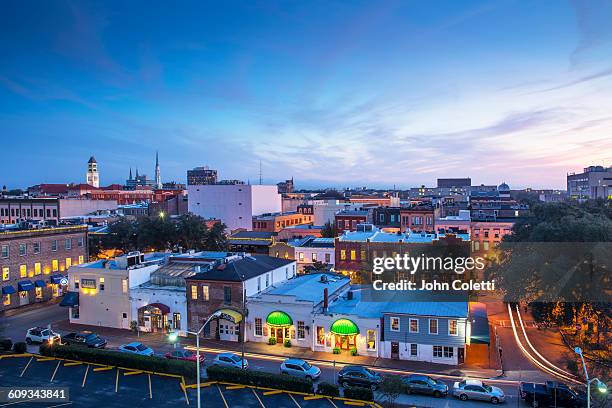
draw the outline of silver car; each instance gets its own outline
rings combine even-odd
[[[317,367],[312,365],[305,361],[300,359],[286,359],[281,365],[280,370],[281,374],[285,374],[308,379],[315,380],[319,378],[321,374],[321,370]]]
[[[245,359],[243,364],[242,358],[236,354],[230,353],[222,353],[217,355],[213,361],[211,365],[218,366],[229,367],[241,369],[244,368],[244,369],[248,368],[248,361]]]
[[[459,398],[460,400],[465,401],[469,399],[476,400],[488,401],[494,404],[497,404],[505,401],[505,396],[502,390],[497,387],[488,385],[479,380],[464,380],[460,382],[455,382],[453,386],[452,395]]]

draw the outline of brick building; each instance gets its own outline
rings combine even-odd
[[[262,255],[240,255],[230,256],[221,263],[211,268],[186,279],[187,297],[188,331],[198,331],[208,318],[214,314],[217,316],[203,329],[203,336],[232,341],[241,341],[244,321],[242,317],[247,297],[255,295],[271,286],[287,280],[295,276],[296,272],[296,261]]]
[[[19,197],[13,197],[9,198],[0,198],[0,224],[13,224],[24,220],[33,221],[45,221],[53,223],[57,223],[63,218],[79,217],[85,215],[101,210],[117,210],[117,202],[114,200],[94,200],[83,198],[70,198],[48,197],[41,198]]]
[[[400,207],[378,207],[373,210],[373,224],[380,228],[391,229],[395,229],[399,230],[401,226]]]
[[[431,232],[435,231],[435,211],[433,206],[423,205],[409,207],[403,208],[402,207],[400,212],[401,222],[401,231],[404,232],[409,229],[415,232]]]
[[[343,210],[338,212],[335,216],[336,234],[340,235],[346,231],[356,231],[357,225],[371,222],[370,217],[370,212],[367,210]]]
[[[290,212],[288,213],[271,213],[254,216],[252,220],[252,227],[253,231],[266,232],[278,232],[287,227],[298,225],[312,224],[313,220],[313,214],[305,214],[298,212]]]
[[[30,229],[8,228],[0,229],[0,261],[2,300],[1,310],[14,308],[37,302],[45,301],[62,295],[64,290],[60,282],[70,266],[80,264],[87,261],[88,257],[87,238],[87,226],[61,226],[36,229]]]

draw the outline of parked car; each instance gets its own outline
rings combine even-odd
[[[319,378],[321,374],[321,370],[317,367],[312,365],[305,361],[301,359],[288,359],[281,363],[280,370],[281,374],[283,374],[309,379],[314,381]]]
[[[340,370],[338,374],[338,383],[344,387],[353,386],[365,387],[374,390],[379,386],[383,378],[377,373],[368,368],[361,366],[346,366]]]
[[[172,359],[197,362],[197,354],[189,350],[182,349],[178,349],[169,352],[164,355],[168,359]],[[200,354],[200,363],[203,363],[205,359],[203,354]]]
[[[248,368],[248,362],[245,358],[243,366],[242,362],[242,358],[236,354],[230,353],[221,353],[215,357],[212,363],[213,366],[220,366],[237,368],[241,369],[244,367],[245,369]]]
[[[406,391],[409,393],[432,395],[438,398],[447,395],[449,389],[447,384],[442,381],[434,379],[428,376],[415,374],[402,377],[402,381],[406,387]]]
[[[459,398],[460,400],[465,401],[469,399],[476,400],[488,401],[494,404],[497,404],[505,400],[505,396],[502,390],[497,387],[488,385],[479,380],[462,380],[464,381],[454,383],[452,395]]]
[[[47,328],[35,327],[28,329],[26,335],[25,340],[27,344],[38,343],[42,343],[47,342],[52,343],[60,340],[60,335]]]
[[[117,349],[121,352],[123,352],[135,354],[147,356],[152,356],[154,353],[153,349],[139,342],[133,342],[131,343],[122,345]]]
[[[521,382],[519,386],[521,398],[528,404],[535,408],[540,407],[552,406],[570,408],[579,408],[587,406],[586,399],[584,393],[579,393],[565,384],[552,381],[548,381],[545,383],[535,383]]]
[[[94,333],[79,333],[73,332],[61,337],[62,344],[84,346],[92,348],[105,348],[107,343],[106,340],[100,337]]]

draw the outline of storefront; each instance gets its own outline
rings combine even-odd
[[[360,332],[358,326],[352,321],[348,319],[337,319],[331,326],[330,331],[334,336],[334,346],[342,350],[350,350],[356,348],[357,344],[357,337]]]
[[[52,297],[59,297],[63,295],[66,286],[69,280],[63,275],[59,274],[54,274],[50,276],[50,284],[52,291]]]
[[[266,324],[269,330],[269,337],[275,339],[277,344],[282,344],[285,339],[290,339],[293,337],[291,332],[293,331],[293,321],[291,317],[286,313],[281,311],[273,311],[267,316],[266,320]]]
[[[19,305],[21,306],[29,304],[29,291],[33,290],[34,288],[34,284],[29,280],[23,280],[18,282],[19,300]]]
[[[168,315],[170,311],[169,307],[160,303],[153,303],[144,306],[138,309],[138,324],[141,330],[147,332],[162,332],[168,328]]]

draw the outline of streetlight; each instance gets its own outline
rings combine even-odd
[[[176,332],[170,332],[168,336],[169,341],[173,344],[174,348],[176,348],[176,342],[178,337]]]
[[[187,331],[187,334],[192,334],[196,336],[196,358],[197,380],[197,407],[199,408],[201,407],[200,394],[201,394],[200,387],[200,348],[199,341],[200,335],[203,330],[212,318],[214,314],[209,317],[197,332]]]
[[[607,393],[607,385],[601,381],[597,378],[588,379],[589,378],[582,350],[580,347],[575,347],[574,352],[580,356],[582,363],[587,384],[587,408],[590,408],[590,393],[591,383],[595,383],[597,388],[600,393]]]

